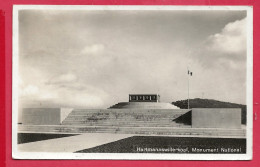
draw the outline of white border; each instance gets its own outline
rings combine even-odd
[[[13,68],[12,77],[12,147],[12,157],[16,159],[107,159],[130,160],[252,160],[252,145],[253,137],[252,139],[253,117],[253,43],[253,10],[252,6],[96,6],[94,5],[90,6],[68,5],[13,5],[13,49],[12,70]],[[149,154],[143,153],[49,153],[19,152],[17,149],[17,144],[18,102],[19,65],[18,46],[19,46],[18,39],[18,14],[19,10],[25,10],[23,9],[46,10],[246,10],[247,12],[247,131],[246,129],[247,147],[246,154],[178,154],[170,153],[172,154],[147,153]]]

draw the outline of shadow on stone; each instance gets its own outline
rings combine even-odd
[[[190,111],[186,113],[177,118],[176,118],[173,120],[174,122],[179,123],[186,125],[191,125],[191,111]]]

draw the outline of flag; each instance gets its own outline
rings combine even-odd
[[[192,71],[191,73],[188,69],[188,75],[192,76]]]

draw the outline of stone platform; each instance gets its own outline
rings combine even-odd
[[[18,125],[18,133],[57,133],[65,134],[67,133],[71,134],[96,133],[101,133],[122,134],[126,134],[141,135],[141,136],[145,135],[158,136],[156,135],[163,136],[172,136],[195,137],[206,137],[211,138],[209,137],[216,138],[214,137],[223,138],[246,138],[246,128],[238,129],[228,129],[210,128],[206,128],[176,127],[172,127],[174,128],[168,127],[130,127],[96,126],[82,126],[62,125],[58,126],[52,125],[47,126],[35,125]]]
[[[240,127],[234,128],[193,128],[191,124],[191,110],[175,109],[114,109],[92,110],[86,110],[82,109],[78,110],[74,109],[62,122],[61,125],[18,125],[18,132],[29,132],[33,133],[37,132],[58,133],[101,133],[122,134],[145,135],[159,135],[182,136],[199,136],[216,137],[239,138],[245,138],[246,134],[246,129]]]
[[[134,135],[122,134],[114,134],[88,133],[84,133],[86,134],[82,134],[74,136],[61,138],[53,139],[46,140],[28,143],[18,145],[18,150],[24,152],[75,152],[79,150],[86,149],[94,147],[108,143],[117,141],[126,138],[133,136]]]
[[[180,108],[176,106],[171,104],[172,103],[155,102],[122,102],[118,103],[110,107],[109,109],[178,109]]]

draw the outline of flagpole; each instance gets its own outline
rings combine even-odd
[[[188,110],[189,108],[189,74],[190,76],[189,71],[189,67],[188,70]]]

